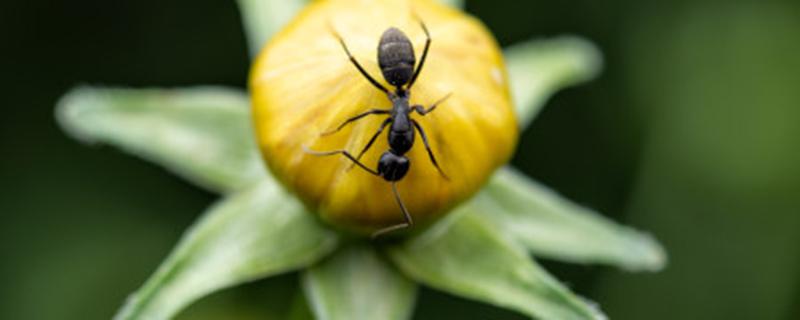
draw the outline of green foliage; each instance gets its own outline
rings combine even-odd
[[[104,143],[117,146],[130,153],[159,164],[197,184],[212,191],[227,193],[268,178],[256,148],[253,132],[247,120],[250,113],[248,96],[239,90],[227,88],[207,86],[181,89],[129,89],[80,87],[71,91],[62,98],[56,110],[57,119],[64,129],[74,137],[88,143]]]
[[[437,226],[399,246],[389,249],[389,255],[401,270],[416,280],[431,287],[469,298],[516,310],[525,314],[542,319],[603,319],[604,317],[588,303],[570,292],[531,260],[522,248],[502,236],[502,230],[495,229],[482,217],[491,213],[474,211],[472,206],[464,206],[454,212],[451,220],[441,222]]]
[[[522,128],[527,127],[551,96],[560,89],[592,79],[599,73],[602,66],[602,59],[600,53],[594,45],[580,38],[567,36],[546,40],[532,40],[510,46],[505,51],[510,80],[511,89],[516,107],[518,120]]]
[[[522,244],[535,255],[565,261],[583,263],[604,263],[614,265],[632,271],[646,270],[655,271],[660,270],[665,264],[665,253],[658,243],[650,236],[617,224],[598,214],[564,199],[551,190],[509,168],[504,168],[497,173],[482,192],[470,204],[479,212],[486,212],[486,218],[505,234]]]
[[[155,273],[127,302],[115,319],[156,319],[169,318],[196,299],[223,288],[249,281],[309,266],[333,250],[339,240],[332,231],[322,228],[297,200],[287,194],[277,185],[268,180],[254,188],[229,197],[211,208],[187,233],[171,254]]]
[[[501,169],[482,192],[429,230],[398,244],[380,246],[361,239],[336,250],[341,237],[323,225],[264,171],[253,137],[246,95],[233,89],[200,87],[189,89],[119,89],[79,88],[66,95],[56,111],[60,122],[67,132],[84,141],[108,143],[160,164],[199,185],[226,195],[193,226],[157,271],[129,300],[116,318],[121,319],[159,319],[171,317],[192,302],[212,292],[241,283],[302,268],[304,291],[314,315],[321,319],[407,319],[413,311],[416,286],[409,278],[434,288],[545,319],[603,319],[597,307],[569,291],[528,257],[528,253],[574,262],[610,264],[633,270],[658,270],[665,262],[664,252],[652,238],[612,222],[561,197],[510,169]],[[599,71],[600,57],[593,45],[576,38],[531,41],[509,48],[507,59],[521,125],[526,126],[554,91],[592,78]],[[269,1],[239,0],[253,53],[284,24],[304,1]]]
[[[257,0],[238,0],[241,13],[248,40],[251,56],[256,56],[260,51],[264,44],[290,20],[308,1],[306,0],[283,0],[279,1]]]
[[[412,313],[417,285],[399,273],[370,247],[364,244],[356,244],[344,248],[325,261],[305,271],[303,277],[304,288],[316,318],[322,320],[332,320],[409,319]]]

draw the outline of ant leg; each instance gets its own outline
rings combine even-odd
[[[395,199],[399,206],[404,216],[405,222],[393,225],[379,230],[373,233],[371,237],[374,239],[380,236],[385,234],[396,230],[403,229],[413,226],[413,220],[411,216],[400,197],[396,186],[396,182],[392,182],[391,184],[393,192]]]
[[[343,155],[354,163],[373,175],[380,176],[380,174],[375,170],[369,168],[355,158],[348,152],[345,150],[338,150],[323,152],[315,151],[311,150],[304,146],[303,148],[305,152],[311,154],[319,156],[329,156],[339,154]]]
[[[415,111],[421,115],[424,115],[433,111],[439,104],[443,102],[453,94],[449,92],[446,96],[437,101],[427,109],[425,109],[420,105],[416,105],[412,107],[414,111]]]
[[[424,144],[424,146],[429,156],[432,163],[443,177],[447,180],[449,180],[449,178],[442,170],[439,166],[431,149],[426,135],[424,131],[417,121],[413,120],[410,120],[420,134]]]
[[[411,89],[423,67],[431,44],[431,37],[429,31],[426,26],[422,20],[420,20],[421,26],[426,36],[426,41],[420,61],[420,62],[411,79],[407,87],[407,91]]]
[[[356,159],[360,159],[363,155],[372,145],[385,128],[387,126],[392,122],[392,118],[387,118],[381,125],[377,132],[373,135],[369,141],[361,151],[356,158]]]
[[[364,148],[361,151],[356,158],[358,161],[362,157],[365,152],[369,149],[377,138],[382,132],[385,128],[386,126],[392,122],[392,118],[387,118],[382,124],[378,130],[371,138]],[[346,169],[348,170],[352,169],[352,165]]]
[[[389,95],[390,93],[389,91],[372,77],[368,74],[366,70],[359,64],[355,58],[351,53],[342,38],[336,31],[332,31],[334,35],[338,40],[348,56],[350,60],[364,77],[366,77],[369,82],[378,89]]]
[[[339,131],[348,124],[369,115],[380,114],[388,114],[392,111],[388,110],[376,109],[372,109],[358,115],[352,117],[348,119],[341,124],[334,130],[322,133],[321,135],[324,136],[329,135],[335,133]]]

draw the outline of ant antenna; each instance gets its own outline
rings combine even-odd
[[[418,20],[426,36],[426,40],[422,55],[419,63],[408,85],[407,86],[406,90],[410,90],[420,73],[425,63],[431,43],[431,36],[429,31],[427,27],[423,21],[416,13],[412,11],[412,15]]]

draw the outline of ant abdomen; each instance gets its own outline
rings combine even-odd
[[[379,161],[377,171],[386,181],[398,181],[404,177],[410,168],[410,162],[408,158],[404,156],[399,156],[390,151],[385,151],[382,155]]]
[[[378,59],[379,65],[385,79],[393,86],[401,86],[409,82],[413,76],[415,63],[415,57],[412,44],[406,35],[399,29],[393,27],[386,30],[381,37],[378,48]]]

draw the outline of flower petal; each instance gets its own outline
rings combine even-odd
[[[311,268],[304,273],[303,280],[304,289],[316,318],[322,320],[335,320],[408,319],[413,311],[416,291],[416,285],[398,272],[374,252],[372,248],[361,245],[354,245],[339,252],[320,264]]]
[[[225,193],[267,178],[266,171],[258,153],[252,131],[248,98],[240,90],[218,87],[199,87],[183,89],[120,89],[81,87],[72,90],[61,99],[56,110],[57,119],[67,132],[83,141],[107,143],[162,165],[191,181],[210,190]]]
[[[656,271],[662,269],[666,262],[666,256],[662,247],[649,235],[618,224],[590,210],[575,204],[510,168],[505,168],[498,171],[484,190],[470,203],[490,221],[506,234],[525,245],[534,255],[573,262],[590,263],[604,263],[618,266],[630,270],[643,270]]]
[[[602,64],[602,56],[596,47],[591,43],[580,38],[568,36],[563,36],[557,38],[545,40],[533,40],[513,45],[505,49],[505,57],[508,68],[512,94],[516,106],[517,118],[521,128],[525,128],[531,122],[551,96],[560,89],[590,80],[599,74]]]
[[[188,231],[179,244],[151,278],[128,301],[115,319],[162,319],[169,318],[193,301],[211,292],[241,283],[304,267],[317,261],[332,251],[338,242],[338,235],[320,226],[296,199],[286,193],[273,181],[259,183],[255,188],[232,196],[212,207],[198,223]]]
[[[603,319],[604,317],[593,305],[573,294],[530,259],[525,251],[504,237],[469,206],[461,207],[445,220],[402,245],[388,249],[389,256],[404,273],[422,283],[447,292],[515,310],[534,317],[545,319]]]

